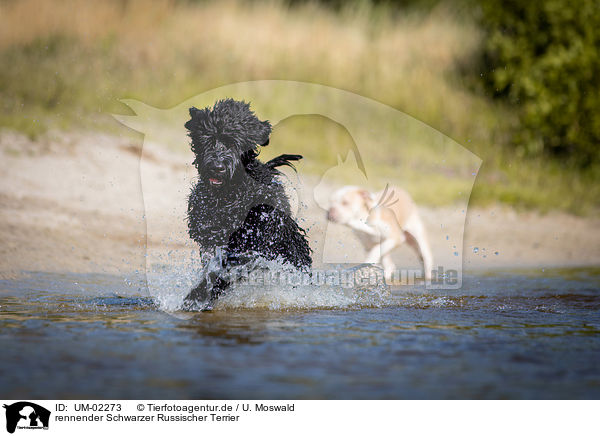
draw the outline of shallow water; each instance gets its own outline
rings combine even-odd
[[[174,316],[160,309],[141,282],[107,275],[48,274],[32,273],[17,281],[0,281],[0,347],[2,351],[0,383],[2,398],[292,398],[396,398],[400,399],[521,398],[600,398],[600,271],[596,269],[489,273],[465,277],[463,289],[450,291],[396,291],[377,304],[336,305],[336,298],[328,309],[279,305],[278,310],[237,308],[231,304],[210,312]]]

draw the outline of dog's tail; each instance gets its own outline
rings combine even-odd
[[[300,155],[283,154],[266,162],[266,164],[270,169],[274,169],[279,166],[289,166],[296,171],[295,166],[290,161],[298,161],[304,157]]]

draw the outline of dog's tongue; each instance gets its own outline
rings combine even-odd
[[[214,178],[209,178],[209,182],[212,184],[215,184],[220,185],[222,183],[221,180]]]

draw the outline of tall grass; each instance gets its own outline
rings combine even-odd
[[[513,123],[519,122],[509,110],[476,93],[463,83],[459,70],[472,67],[481,43],[481,33],[474,24],[446,5],[427,12],[402,13],[363,2],[354,3],[337,13],[312,3],[291,7],[276,1],[242,3],[235,1],[196,3],[169,1],[146,1],[24,0],[0,2],[0,91],[1,95],[0,124],[36,135],[50,128],[118,129],[107,113],[127,111],[116,99],[127,97],[139,99],[158,107],[170,107],[202,91],[233,82],[260,79],[280,79],[313,82],[345,89],[380,101],[412,115],[462,143],[485,160],[473,197],[480,204],[496,200],[539,209],[559,208],[581,213],[596,207],[598,188],[580,190],[576,201],[569,190],[582,184],[582,175],[545,162],[514,159],[506,147],[505,131]],[[324,122],[319,129],[335,138],[338,127]],[[290,132],[303,132],[303,123],[290,123]],[[444,196],[422,196],[421,201],[436,203]],[[382,173],[390,165],[381,160]],[[431,182],[443,189],[443,180]],[[309,141],[297,145],[310,148]]]

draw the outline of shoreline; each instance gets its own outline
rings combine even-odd
[[[14,132],[0,130],[1,177],[0,197],[0,279],[16,278],[25,271],[54,272],[128,274],[145,271],[146,244],[162,245],[164,249],[176,249],[186,243],[169,236],[181,230],[181,224],[167,218],[153,222],[153,233],[148,235],[144,200],[152,202],[163,210],[180,209],[189,187],[182,184],[181,175],[190,169],[186,156],[157,146],[144,144],[144,174],[157,182],[156,188],[142,197],[140,174],[141,144],[130,138],[104,134],[56,133],[34,141]],[[559,212],[542,215],[536,212],[517,212],[501,204],[484,209],[470,208],[466,213],[463,246],[463,272],[573,268],[586,268],[600,266],[600,219],[596,217],[579,217]],[[441,231],[430,224],[452,212],[450,207],[421,207],[421,213],[429,234],[433,252],[439,251],[443,240]],[[397,267],[414,268],[419,266],[416,256],[407,248],[402,247],[393,254]],[[305,213],[312,218],[319,218],[324,211],[309,207]],[[332,233],[344,231],[338,228]]]

